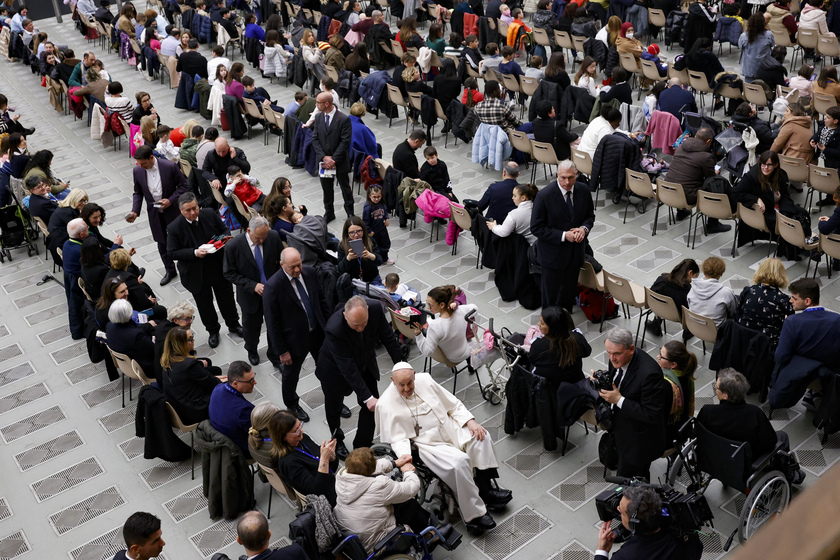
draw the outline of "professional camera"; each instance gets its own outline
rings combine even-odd
[[[613,377],[608,370],[597,370],[592,374],[591,383],[596,391],[605,390],[609,391],[613,389]]]
[[[701,527],[707,524],[711,525],[713,514],[704,496],[696,493],[682,494],[667,484],[661,485],[656,485],[637,480],[608,476],[605,480],[619,485],[614,488],[603,491],[597,495],[595,502],[599,518],[606,522],[620,518],[618,507],[627,487],[635,486],[652,488],[661,499],[662,505],[660,524],[661,529],[669,531],[679,537],[696,533]]]

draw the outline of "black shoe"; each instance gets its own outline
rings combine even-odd
[[[649,333],[655,336],[660,337],[662,336],[661,321],[660,319],[650,320],[645,322],[646,328]]]
[[[329,212],[324,215],[325,221],[328,223],[335,220],[336,218],[334,212]]]
[[[146,269],[144,268],[139,268],[138,271],[138,277],[145,277],[146,273]]]
[[[340,415],[341,417],[346,419],[351,417],[352,415],[350,410],[346,405],[342,405],[342,410],[341,408]]]
[[[301,406],[297,405],[299,406],[293,410],[297,417],[301,422],[305,423],[310,421],[310,417],[309,416],[304,410]]]
[[[488,513],[482,516],[466,522],[465,525],[471,533],[479,535],[488,530],[495,528],[496,524],[492,517]]]
[[[163,286],[167,284],[175,278],[177,277],[177,273],[166,273],[159,283],[162,287]]]
[[[260,364],[260,358],[258,354],[259,353],[253,352],[255,353],[248,353],[248,359],[250,363],[252,366],[256,366]]]
[[[828,196],[819,200],[818,205],[821,208],[827,206],[831,206],[835,205],[835,203],[832,196]]]
[[[30,127],[32,128],[25,129],[22,131],[22,135],[26,137],[31,135],[35,133],[35,127]]]
[[[707,234],[720,233],[727,232],[731,230],[732,226],[728,224],[723,224],[719,222],[715,223],[709,223],[706,228]]]
[[[677,221],[681,221],[690,216],[691,212],[690,210],[684,209],[679,209],[676,213],[676,219]]]
[[[621,202],[622,194],[620,193],[616,193],[612,196],[612,200],[613,204],[618,204]]]
[[[488,509],[495,510],[503,508],[506,505],[512,500],[512,492],[509,490],[498,488],[494,488],[480,495]]]
[[[806,474],[799,468],[794,474],[790,481],[791,484],[795,485],[799,485],[805,480]]]
[[[840,259],[832,259],[832,264],[831,264],[833,272],[834,271],[840,271]]]
[[[283,364],[282,363],[279,359],[280,358],[271,358],[269,359],[273,367],[274,367],[279,370],[281,369]]]
[[[816,262],[819,263],[822,259],[823,254],[818,251],[815,251],[810,257],[811,260]]]
[[[349,454],[349,451],[343,441],[338,440],[336,443],[335,453],[338,458],[343,461],[346,459]]]
[[[244,330],[242,326],[241,325],[237,325],[236,327],[229,329],[230,334],[235,334],[240,337],[244,339]]]
[[[218,331],[217,333],[213,333],[209,335],[208,344],[211,348],[215,348],[219,346],[220,339]]]

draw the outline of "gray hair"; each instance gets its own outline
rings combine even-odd
[[[263,227],[271,227],[267,219],[261,216],[256,216],[251,218],[248,224],[248,228],[252,233]]]
[[[76,218],[67,223],[67,231],[70,238],[76,238],[84,231],[88,229],[88,226],[82,218]]]
[[[743,374],[730,367],[722,369],[718,374],[717,383],[717,387],[719,391],[727,396],[727,398],[731,403],[736,404],[743,402],[750,388],[750,384]]]
[[[187,301],[181,301],[172,306],[169,307],[167,311],[167,320],[171,321],[195,314],[195,308]]]
[[[371,13],[371,17],[373,18],[377,18],[383,15],[381,11],[379,10],[375,10]]]
[[[116,299],[111,305],[108,311],[108,318],[110,322],[119,324],[126,323],[132,319],[133,309],[130,303],[124,299]]]
[[[357,295],[352,297],[345,303],[344,308],[344,312],[348,313],[354,309],[358,308],[362,308],[368,309],[368,305],[364,298]]]
[[[195,194],[191,192],[186,192],[179,197],[178,202],[179,209],[184,207],[185,205],[198,200]]]
[[[623,346],[625,348],[629,348],[634,345],[634,338],[632,333],[627,329],[619,327],[614,327],[606,334],[606,340],[614,344]]]
[[[281,251],[280,258],[280,263],[285,263],[289,259],[296,255],[296,256],[301,257],[300,252],[295,248],[291,247],[287,247]]]
[[[578,171],[576,166],[574,162],[569,159],[561,161],[558,165],[558,174],[560,170],[568,170],[572,169],[576,172]]]
[[[518,177],[520,173],[520,169],[518,163],[511,161],[505,163],[503,169],[504,173],[508,175],[509,177],[514,178]]]

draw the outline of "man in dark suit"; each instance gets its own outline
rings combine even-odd
[[[499,223],[503,223],[508,213],[517,207],[512,200],[513,190],[518,184],[517,180],[520,173],[519,167],[517,163],[511,161],[504,164],[502,181],[491,184],[487,189],[478,203],[478,207],[481,212],[487,211],[487,217]]]
[[[426,133],[421,130],[413,130],[406,140],[397,145],[393,153],[392,160],[392,164],[394,168],[402,172],[407,177],[418,179],[420,178],[420,167],[415,153],[426,141]]]
[[[159,283],[164,286],[177,276],[175,264],[168,252],[167,245],[168,226],[179,216],[177,205],[179,197],[187,191],[187,181],[181,170],[179,165],[164,159],[159,160],[153,156],[151,146],[138,146],[134,156],[138,165],[133,169],[134,189],[132,210],[126,217],[126,222],[133,223],[140,211],[145,198],[150,227],[154,239],[158,246],[158,250],[167,272]]]
[[[246,224],[249,218],[240,214],[230,196],[224,196],[223,192],[227,183],[227,175],[230,165],[237,165],[245,175],[250,172],[251,167],[243,150],[231,147],[226,138],[217,136],[213,141],[213,150],[209,151],[201,163],[201,176],[211,187],[220,191],[230,211],[240,224]],[[216,207],[215,202],[211,205]]]
[[[302,365],[308,353],[317,362],[324,339],[324,330],[329,311],[315,271],[312,267],[304,267],[297,249],[287,248],[282,251],[280,258],[281,270],[266,282],[263,298],[268,342],[279,356],[275,365],[281,372],[283,400],[287,408],[295,413],[302,422],[309,422],[309,415],[301,408],[296,390]]]
[[[541,291],[542,307],[560,306],[571,312],[577,292],[577,282],[580,267],[583,263],[586,237],[594,224],[595,215],[591,194],[583,185],[575,185],[577,170],[573,162],[564,159],[558,166],[557,179],[541,190],[535,198],[531,220],[531,231],[538,239],[537,251],[542,269],[541,280]]]
[[[245,555],[239,558],[247,558],[251,560],[309,560],[302,546],[295,543],[282,548],[272,550],[268,548],[271,536],[267,519],[260,511],[251,511],[242,515],[237,522],[237,542],[245,548]],[[228,556],[223,553],[215,553],[210,560],[229,560]]]
[[[278,233],[270,228],[268,221],[260,216],[250,220],[245,234],[237,236],[226,244],[224,252],[224,277],[236,286],[236,298],[242,314],[242,322],[246,349],[250,363],[255,366],[261,362],[257,351],[263,320],[263,296],[266,283],[278,271],[282,244]],[[278,361],[278,356],[269,337],[267,356],[273,364]]]
[[[184,287],[194,296],[201,320],[210,335],[208,343],[212,349],[218,346],[220,326],[213,300],[214,294],[220,311],[231,333],[244,336],[237,311],[231,284],[223,277],[223,248],[212,252],[200,247],[211,242],[215,236],[229,236],[230,232],[221,220],[217,212],[211,209],[199,209],[196,197],[191,191],[179,197],[178,204],[181,215],[170,224],[167,246],[170,258],[178,261],[178,266]]]
[[[379,341],[384,345],[394,364],[402,361],[401,349],[395,337],[393,329],[387,321],[377,301],[355,296],[348,300],[343,309],[335,312],[327,321],[325,342],[318,359],[315,373],[321,384],[325,399],[325,409],[330,432],[340,428],[340,408],[345,396],[355,392],[360,406],[357,432],[353,442],[354,448],[371,447],[375,426],[374,410],[379,396],[378,386],[379,372],[376,356],[376,346]],[[336,445],[336,454],[344,460],[348,452],[342,440]]]
[[[613,560],[698,560],[702,557],[703,546],[697,535],[691,535],[684,540],[677,537],[667,530],[663,530],[661,513],[662,505],[661,500],[654,489],[649,487],[631,486],[625,488],[618,509],[623,528],[633,533],[613,556]],[[603,522],[599,532],[597,549],[594,556],[595,560],[607,560],[617,534],[610,528],[612,522]]]
[[[634,346],[632,333],[626,329],[615,327],[606,334],[605,347],[609,362],[608,370],[613,380],[613,390],[600,390],[600,397],[612,405],[614,428],[613,432],[619,457],[617,475],[623,477],[637,477],[649,479],[650,463],[661,456],[666,447],[666,432],[667,416],[671,409],[673,393],[660,368],[654,359]]]
[[[321,112],[314,118],[312,144],[315,153],[316,161],[320,163],[321,169],[331,175],[326,178],[321,170],[320,182],[323,191],[324,215],[328,223],[335,219],[334,206],[334,183],[337,178],[343,198],[345,211],[348,217],[354,215],[354,201],[349,178],[351,166],[348,154],[352,138],[352,126],[349,117],[339,112],[333,103],[333,96],[327,92],[321,92],[316,99],[316,106]]]
[[[25,185],[31,194],[29,200],[29,214],[35,218],[40,218],[46,227],[48,225],[53,212],[58,208],[58,201],[51,193],[49,184],[45,181],[43,177],[36,175],[32,175],[25,180]]]
[[[165,545],[162,535],[160,519],[152,514],[144,512],[135,512],[128,518],[123,527],[123,537],[128,549],[119,551],[114,555],[113,560],[147,560],[158,557],[161,553]]]

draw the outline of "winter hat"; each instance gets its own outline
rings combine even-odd
[[[660,54],[660,49],[657,44],[651,44],[648,48],[648,53],[652,55],[657,56]]]
[[[633,28],[633,27],[632,23],[628,22],[624,22],[621,27],[620,36],[626,38],[626,33],[628,29]]]

